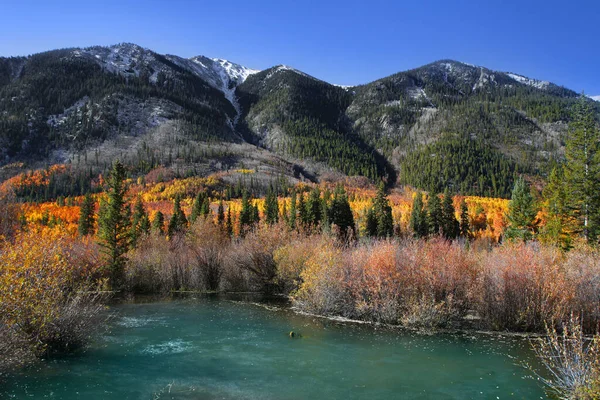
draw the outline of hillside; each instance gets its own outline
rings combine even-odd
[[[485,194],[507,197],[515,171],[544,176],[551,165],[562,157],[571,107],[579,94],[551,83],[449,60],[440,61],[356,87],[343,88],[320,80],[288,66],[280,65],[260,72],[222,59],[199,56],[188,59],[154,52],[130,43],[112,46],[56,50],[25,57],[0,58],[0,180],[25,170],[56,163],[73,164],[75,173],[90,176],[104,172],[116,157],[127,163],[131,177],[142,176],[159,167],[169,168],[175,176],[207,175],[214,172],[253,168],[262,182],[280,178],[319,180],[326,176],[360,175],[441,192],[446,186],[466,194]],[[228,178],[233,182],[241,178],[233,171]],[[86,190],[76,186],[74,192]]]

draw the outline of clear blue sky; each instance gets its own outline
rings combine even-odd
[[[256,69],[263,69],[278,64],[290,65],[329,82],[341,84],[359,84],[437,60],[448,58],[550,81],[592,95],[600,95],[600,0],[502,0],[490,1],[432,0],[288,1],[284,0],[252,1],[224,0],[200,1],[101,1],[7,1],[0,8],[0,56],[24,55],[56,48],[132,42],[159,52],[189,57],[196,55],[225,58]]]

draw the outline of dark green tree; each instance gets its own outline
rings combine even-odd
[[[511,199],[509,203],[509,208],[507,217],[508,221],[508,226],[505,233],[506,238],[513,240],[519,239],[525,241],[532,239],[535,228],[536,228],[535,221],[537,213],[537,208],[529,187],[523,178],[519,176],[515,183]]]
[[[150,228],[150,223],[148,215],[145,210],[142,201],[141,197],[138,197],[134,206],[134,210],[130,230],[130,234],[131,246],[134,247],[137,245],[138,240],[142,235],[149,234]]]
[[[233,228],[233,224],[231,211],[231,207],[228,207],[227,216],[225,224],[225,228],[226,232],[229,237],[232,237],[234,232]]]
[[[292,190],[290,204],[289,225],[290,229],[295,229],[296,227],[297,211],[297,195],[295,190]]]
[[[122,287],[124,276],[124,269],[126,261],[125,255],[129,248],[129,228],[130,222],[128,216],[130,212],[130,208],[125,199],[126,189],[125,179],[126,177],[125,169],[122,163],[117,160],[114,164],[108,176],[107,182],[108,188],[107,193],[107,197],[101,204],[98,220],[98,235],[100,243],[107,258],[107,265],[109,273],[109,281],[110,287],[114,290],[118,290]]]
[[[455,212],[456,211],[453,204],[453,199],[448,189],[446,189],[444,193],[444,197],[442,203],[442,222],[441,229],[442,233],[445,238],[450,240],[454,239],[458,236],[460,232],[460,228],[459,221],[456,219]]]
[[[265,222],[269,225],[276,224],[279,220],[279,209],[277,196],[274,192],[272,188],[270,188],[266,195],[265,200],[265,211],[264,209]]]
[[[460,236],[466,239],[470,238],[471,233],[470,230],[470,223],[468,211],[468,206],[464,198],[463,198],[460,204]]]
[[[589,100],[582,95],[580,99],[574,106],[570,130],[565,152],[566,161],[564,174],[568,190],[568,206],[571,216],[578,221],[577,230],[583,234],[584,238],[590,243],[596,240],[600,215],[600,143],[599,130],[596,123],[594,112]]]
[[[436,194],[432,193],[429,198],[427,206],[427,220],[429,229],[429,233],[435,235],[439,235],[441,232],[443,220],[442,205],[439,196]]]
[[[564,172],[562,167],[556,166],[552,171],[542,194],[546,202],[547,221],[541,231],[541,235],[546,241],[562,248],[566,250],[570,248],[572,243],[571,232],[574,230],[569,217],[569,210],[567,206],[567,196],[564,179]]]
[[[168,233],[168,236],[172,238],[175,234],[183,232],[187,228],[188,222],[184,212],[181,208],[180,201],[181,203],[181,198],[179,194],[176,194],[174,201],[174,208],[173,213],[169,222],[167,233]]]
[[[310,193],[306,205],[307,221],[310,226],[314,228],[318,226],[321,222],[322,218],[322,212],[323,208],[321,198],[321,194],[319,188],[315,187]]]
[[[389,200],[385,192],[385,187],[382,181],[378,186],[378,190],[373,202],[372,206],[367,213],[367,227],[366,231],[369,236],[376,236],[381,238],[386,237],[391,237],[393,234],[393,222],[392,209],[390,205]]]
[[[157,233],[161,235],[165,234],[165,222],[164,215],[161,211],[157,211],[152,222],[152,230]]]
[[[427,212],[426,212],[423,200],[423,195],[420,191],[416,193],[413,203],[410,220],[410,228],[413,232],[414,236],[418,238],[423,238],[427,236],[429,232],[429,227],[427,219]]]
[[[220,200],[217,211],[217,222],[220,227],[223,227],[225,222],[224,205],[222,200]]]
[[[85,196],[80,209],[80,215],[78,225],[78,231],[81,236],[85,236],[93,233],[94,229],[95,216],[94,215],[94,209],[95,203],[93,198],[89,192]],[[47,225],[49,219],[47,214],[44,214],[44,218],[47,222],[43,225]]]
[[[350,238],[350,236],[355,234],[355,226],[353,214],[349,203],[347,195],[342,185],[338,185],[335,190],[328,212],[330,223],[336,226],[339,230],[340,235],[344,238]]]

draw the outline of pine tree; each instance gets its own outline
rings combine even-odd
[[[190,216],[190,222],[195,222],[198,217],[202,215],[203,215],[205,202],[207,196],[206,196],[205,192],[201,191],[199,192],[198,192],[195,198],[192,206],[192,210]]]
[[[427,221],[429,229],[429,233],[435,235],[439,235],[441,231],[442,227],[443,220],[442,211],[442,205],[440,199],[438,195],[432,193],[429,198],[427,205]]]
[[[188,222],[186,217],[180,205],[181,199],[179,194],[176,194],[174,201],[174,210],[168,225],[168,236],[172,238],[174,235],[183,231],[186,229]]]
[[[266,195],[265,202],[265,208],[264,212],[265,216],[265,222],[269,225],[276,224],[279,220],[279,209],[277,197],[273,191],[271,187]]]
[[[312,227],[317,227],[321,223],[322,217],[322,204],[320,196],[320,191],[318,187],[316,187],[310,192],[306,206],[307,216],[307,220],[308,224]]]
[[[295,229],[296,227],[297,211],[297,195],[295,190],[293,190],[291,195],[290,208],[289,221],[289,225],[290,229]]]
[[[511,199],[509,203],[509,208],[507,218],[509,223],[504,236],[511,240],[519,239],[525,241],[529,240],[533,237],[533,233],[535,228],[535,220],[537,213],[535,201],[526,182],[520,176],[515,182]]]
[[[442,203],[442,223],[441,227],[442,233],[445,238],[450,240],[455,238],[459,235],[460,231],[460,226],[458,221],[455,215],[455,209],[453,203],[453,199],[448,189],[446,189]]]
[[[152,230],[157,233],[161,235],[165,234],[164,227],[165,222],[164,215],[161,211],[157,211],[152,222]]]
[[[233,224],[231,212],[231,207],[228,207],[227,216],[225,224],[225,229],[228,236],[231,237],[233,236]]]
[[[129,218],[130,208],[126,202],[125,197],[126,192],[125,177],[125,167],[117,160],[109,174],[107,181],[108,187],[108,195],[106,199],[102,201],[99,214],[98,223],[99,228],[98,235],[104,253],[107,257],[107,262],[109,273],[109,284],[113,290],[119,290],[123,283],[125,262],[126,262],[125,254],[128,250],[129,246]]]
[[[134,210],[132,219],[132,223],[130,229],[130,234],[131,246],[135,247],[139,238],[143,235],[149,233],[150,225],[149,219],[142,202],[141,197],[138,197],[134,206]]]
[[[247,232],[252,227],[254,220],[254,207],[250,202],[249,193],[245,189],[243,192],[241,209],[239,217],[239,228],[240,236],[244,236]]]
[[[589,242],[594,241],[598,234],[600,214],[600,146],[599,130],[596,124],[594,113],[589,101],[583,95],[574,107],[570,131],[565,150],[566,161],[565,170],[565,181],[568,188],[568,205],[571,216],[578,221],[578,229]]]
[[[346,193],[342,185],[338,185],[335,190],[333,199],[332,199],[328,214],[330,219],[330,222],[338,227],[341,236],[345,238],[349,238],[351,234],[355,234],[355,226],[354,219]]]
[[[224,205],[222,200],[220,200],[217,212],[217,222],[220,227],[223,227],[224,221],[225,223]]]
[[[413,232],[415,237],[419,238],[423,238],[427,236],[429,232],[429,226],[427,220],[427,213],[424,207],[423,196],[422,192],[417,192],[414,199],[411,213],[410,222],[410,228]]]
[[[367,211],[365,227],[365,232],[366,236],[372,237],[377,236],[378,221],[373,207],[372,207],[367,210]]]
[[[84,198],[83,202],[80,209],[80,214],[78,226],[78,231],[81,236],[85,236],[93,233],[94,227],[95,218],[94,213],[94,202],[93,198],[90,193],[87,193]],[[46,222],[44,225],[47,225],[49,218],[48,214],[44,214],[44,218]]]
[[[561,247],[566,250],[570,248],[572,241],[571,234],[573,227],[569,217],[569,211],[567,207],[567,194],[565,188],[563,167],[558,166],[553,169],[546,185],[542,193],[545,200],[547,219],[545,226],[542,228],[541,235],[544,241]]]
[[[300,192],[298,199],[297,210],[298,208],[298,219],[300,222],[302,226],[306,226],[308,223],[308,215],[305,200],[304,193]]]
[[[463,198],[460,205],[460,236],[467,239],[471,236],[470,228],[470,224],[468,210],[468,206],[464,198]]]

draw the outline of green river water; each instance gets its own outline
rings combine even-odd
[[[16,375],[0,377],[0,398],[5,399],[275,399],[546,399],[541,383],[521,366],[524,361],[535,362],[526,339],[480,334],[449,334],[423,335],[392,329],[377,329],[370,325],[336,321],[296,314],[285,306],[266,307],[253,303],[216,298],[187,299],[112,305],[113,318],[110,331],[98,337],[85,352],[47,360]],[[290,338],[289,331],[299,332],[300,337]]]

